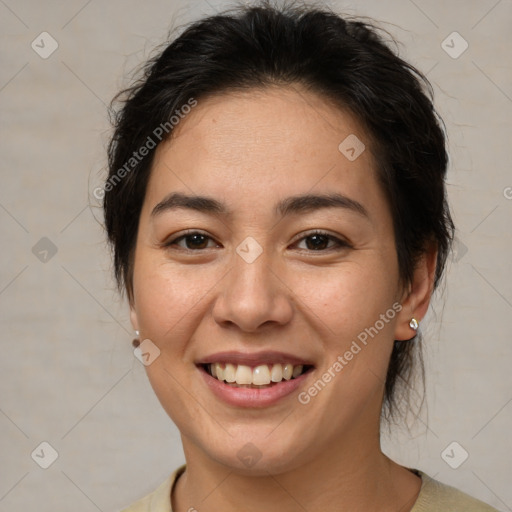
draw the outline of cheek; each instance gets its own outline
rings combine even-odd
[[[324,355],[322,372],[330,371],[336,374],[326,392],[322,392],[313,409],[317,415],[323,407],[336,414],[329,404],[343,401],[350,410],[360,408],[380,390],[386,379],[388,362],[393,345],[395,324],[397,313],[393,306],[400,308],[394,293],[397,287],[397,267],[390,261],[369,253],[366,257],[319,273],[303,274],[293,287],[303,304],[305,313],[313,323],[314,335],[321,344]],[[326,380],[332,378],[326,374]]]
[[[208,292],[214,284],[215,277],[213,272],[202,272],[192,266],[182,266],[178,269],[167,261],[156,260],[145,254],[138,259],[134,274],[134,291],[137,316],[141,333],[158,347],[160,353],[151,364],[145,367],[149,381],[163,408],[184,434],[192,434],[194,419],[203,413],[198,402],[190,399],[190,394],[183,391],[183,385],[190,378],[191,366],[184,363],[184,357],[190,339],[205,313],[204,302],[208,296]]]
[[[310,388],[306,389],[302,399],[310,405],[302,411],[309,413],[311,421],[332,424],[333,432],[344,422],[362,413],[369,402],[373,403],[371,409],[377,411],[380,401],[380,394],[386,379],[388,363],[393,345],[395,324],[399,305],[394,294],[397,284],[395,271],[383,268],[380,264],[372,265],[349,265],[333,269],[327,274],[305,277],[295,283],[295,290],[304,306],[303,310],[312,324],[316,341],[322,343],[323,357],[321,370]],[[339,408],[338,404],[344,404],[343,410]]]
[[[315,316],[328,333],[338,336],[343,340],[355,336],[364,329],[374,324],[395,302],[398,277],[396,267],[391,259],[388,265],[383,264],[383,259],[369,253],[366,258],[359,258],[329,269],[315,269],[300,273],[300,277],[289,277],[295,281],[291,287],[300,299]],[[386,323],[386,330],[390,323]]]
[[[140,329],[146,337],[151,339],[158,346],[165,344],[166,350],[170,348],[174,351],[180,350],[181,346],[185,341],[184,336],[188,331],[192,321],[197,321],[196,317],[204,308],[204,301],[208,301],[208,293],[219,280],[214,271],[205,269],[201,270],[196,266],[191,266],[182,265],[178,268],[168,262],[157,261],[141,258],[135,270],[134,281],[135,300]],[[169,343],[169,340],[176,340],[176,343]]]

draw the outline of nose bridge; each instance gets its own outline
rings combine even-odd
[[[263,251],[263,248],[259,251],[250,243],[240,244],[233,258],[232,269],[232,281],[230,284],[230,289],[233,295],[245,300],[250,299],[255,300],[257,294],[259,299],[270,297],[273,285],[270,281],[272,259],[269,251]]]
[[[253,238],[247,237],[236,249],[233,254],[231,270],[228,275],[228,279],[224,281],[224,289],[214,308],[214,315],[217,322],[222,323],[228,322],[236,324],[243,330],[255,330],[261,325],[270,321],[281,323],[288,321],[291,316],[292,310],[288,295],[280,280],[276,277],[272,262],[273,256],[270,249],[265,249]]]

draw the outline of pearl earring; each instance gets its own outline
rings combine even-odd
[[[417,320],[414,317],[410,320],[409,325],[414,331],[417,331],[419,326],[419,324]]]
[[[135,335],[138,336],[140,335],[140,331],[139,330],[135,330]]]

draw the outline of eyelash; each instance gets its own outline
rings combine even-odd
[[[351,245],[347,242],[336,237],[322,230],[314,230],[307,233],[293,242],[294,244],[314,236],[322,236],[335,243],[335,246],[324,249],[316,250],[301,249],[312,253],[316,252],[323,253],[328,252],[333,250],[351,248]],[[188,237],[195,235],[201,235],[211,240],[214,240],[208,235],[200,231],[190,231],[166,242],[161,245],[165,248],[174,249],[171,247],[181,240],[184,240]],[[199,252],[205,249],[192,249],[180,247],[180,248],[176,250],[181,250],[189,252]]]

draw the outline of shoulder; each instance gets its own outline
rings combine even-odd
[[[185,466],[182,466],[175,471],[152,492],[121,511],[122,512],[172,512],[170,497],[171,495],[171,491],[177,479],[185,469]]]
[[[413,507],[410,512],[498,512],[496,509],[479,500],[470,496],[455,488],[437,481],[421,471],[415,470],[422,480],[422,485],[417,499]]]

